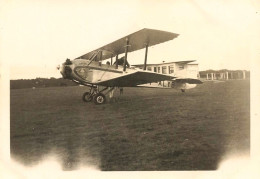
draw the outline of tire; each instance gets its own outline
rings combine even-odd
[[[88,102],[92,101],[93,97],[94,96],[90,96],[92,95],[88,92],[85,92],[82,97],[82,99],[84,102]]]
[[[98,105],[103,104],[106,102],[106,98],[104,94],[100,93],[99,93],[95,95],[94,98],[94,103]]]

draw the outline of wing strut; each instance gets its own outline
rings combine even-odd
[[[123,71],[126,71],[126,68],[127,56],[129,44],[129,40],[130,39],[126,38],[126,42],[125,51],[125,55],[123,67]]]
[[[111,63],[109,64],[113,65],[113,56],[111,56]]]
[[[103,51],[100,51],[100,59],[102,59],[103,53]],[[99,66],[101,66],[101,62],[100,61]]]
[[[146,50],[145,51],[145,55],[144,66],[143,70],[146,70],[147,62],[148,46],[148,44],[145,45]]]
[[[118,69],[118,53],[116,56],[116,63],[115,61],[116,65],[116,69]]]

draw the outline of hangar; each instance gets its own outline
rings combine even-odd
[[[171,75],[175,77],[182,78],[193,78],[197,79],[199,74],[199,71],[198,64],[193,62],[195,62],[195,60],[191,60],[189,61],[183,61],[169,62],[165,62],[157,64],[147,64],[147,69],[148,71],[152,71],[157,73]],[[135,65],[131,65],[138,68],[143,69],[143,64],[139,64]]]
[[[200,78],[202,78],[206,80],[222,80],[239,79],[249,79],[250,77],[250,72],[245,70],[230,70],[225,69],[221,70],[211,70],[203,71],[199,72]]]
[[[147,64],[147,70],[150,71],[157,73],[169,75],[179,79],[198,79],[199,75],[199,71],[198,64],[193,62],[195,62],[195,60],[188,60],[190,61],[185,61],[165,62],[157,64]],[[176,82],[172,81],[161,81],[157,83],[152,83],[144,85],[140,85],[140,86],[153,87],[171,88],[182,89],[188,89],[193,88],[197,85],[195,84],[189,84],[185,83],[177,84]],[[137,65],[132,65],[133,67],[143,69],[143,64],[139,64]]]

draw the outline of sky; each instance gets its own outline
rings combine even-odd
[[[215,69],[250,70],[255,60],[260,59],[260,46],[259,42],[260,36],[260,1],[254,0],[215,0],[211,1],[201,0],[177,0],[173,1],[167,0],[162,1],[150,0],[133,0],[129,1],[105,0],[96,1],[84,0],[71,1],[67,0],[54,1],[48,0],[25,0],[21,1],[3,0],[0,5],[0,66],[9,66],[11,79],[30,79],[38,77],[62,77],[55,68],[67,58],[73,59],[129,34],[144,28],[158,29],[180,34],[177,39],[151,47],[148,54],[148,63],[156,63],[189,60],[197,60],[200,70]],[[139,64],[144,62],[144,49],[135,52],[129,53],[128,58],[130,64]]]

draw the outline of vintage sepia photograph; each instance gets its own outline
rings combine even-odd
[[[38,0],[10,1],[6,0],[1,3],[0,23],[1,45],[0,65],[1,69],[1,99],[7,98],[1,102],[3,124],[0,129],[6,132],[4,136],[7,145],[2,149],[9,154],[4,155],[1,166],[10,173],[10,165],[16,176],[25,173],[42,169],[46,172],[56,170],[62,172],[93,171],[128,172],[138,171],[205,172],[216,172],[221,179],[225,173],[217,173],[222,170],[230,172],[233,168],[236,172],[230,174],[229,178],[240,176],[250,165],[248,163],[252,154],[252,103],[252,65],[259,56],[259,15],[260,2],[254,0],[230,1],[179,0],[151,1],[140,0],[128,1],[109,0],[94,1],[90,0],[62,1]],[[11,164],[4,160],[9,155]]]

